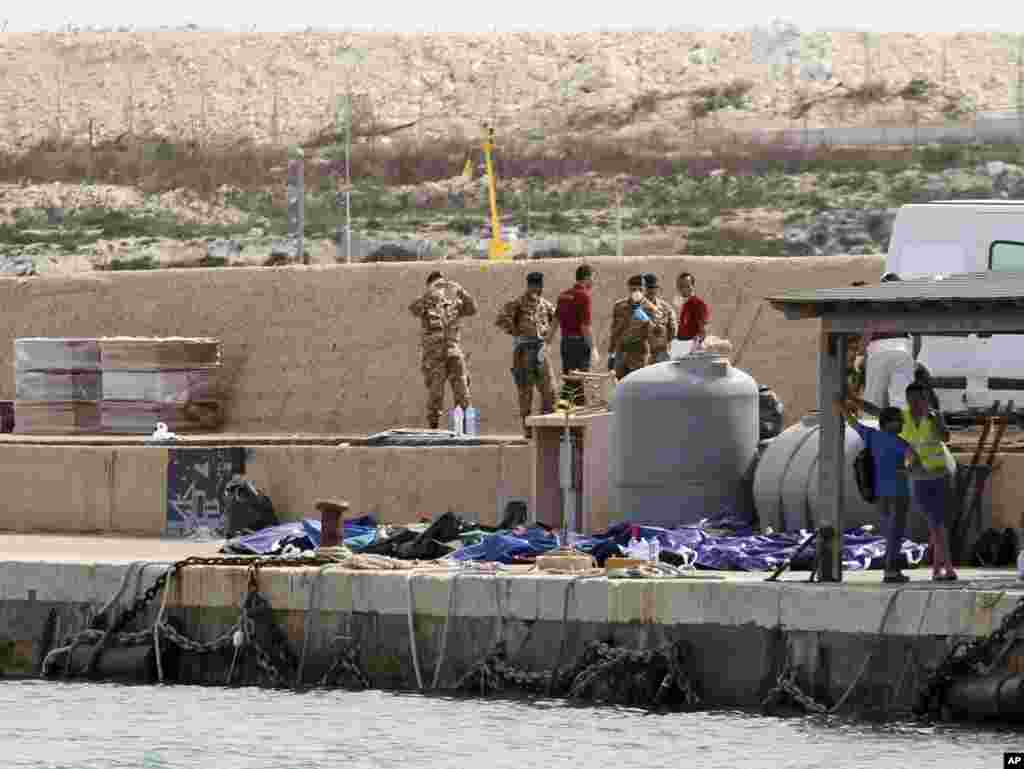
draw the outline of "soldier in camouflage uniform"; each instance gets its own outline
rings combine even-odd
[[[468,372],[460,342],[462,318],[476,315],[477,307],[474,298],[454,281],[445,280],[440,272],[434,271],[427,277],[427,292],[409,306],[411,314],[421,319],[422,371],[428,392],[427,411],[428,426],[437,430],[443,408],[445,380],[450,383],[454,403],[467,410],[471,403]]]
[[[512,374],[518,391],[519,407],[524,433],[527,438],[532,437],[532,429],[526,425],[526,418],[531,414],[534,388],[538,389],[541,400],[541,413],[552,413],[554,406],[555,394],[550,362],[547,356],[547,348],[557,328],[558,323],[555,305],[542,297],[543,285],[543,274],[534,271],[527,276],[527,290],[523,295],[505,304],[496,321],[496,325],[514,337]]]
[[[651,363],[669,361],[669,345],[676,335],[677,331],[676,313],[672,305],[661,297],[657,276],[649,273],[643,275],[644,285],[646,298],[655,306],[655,312],[652,318],[651,336],[650,340],[651,348]]]
[[[647,365],[650,359],[651,350],[650,339],[653,320],[658,309],[643,295],[643,276],[637,275],[629,278],[628,285],[630,296],[613,304],[608,365],[609,370],[614,370],[617,378],[621,380],[630,373]]]

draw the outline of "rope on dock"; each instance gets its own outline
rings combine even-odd
[[[876,652],[875,647],[868,651],[856,676],[836,703],[831,707],[821,704],[811,696],[802,691],[797,682],[797,671],[792,662],[791,646],[787,644],[787,657],[782,671],[778,677],[776,686],[767,694],[762,703],[762,711],[766,713],[774,713],[780,704],[787,700],[803,709],[807,714],[832,715],[840,710],[860,683],[867,672]],[[882,643],[882,635],[898,596],[904,592],[907,588],[896,588],[891,594],[885,608],[877,631],[878,643]]]
[[[410,652],[417,684],[418,690],[423,691],[423,682],[419,664],[417,645],[415,631],[414,608],[413,582],[414,574],[410,573],[406,578],[407,594],[407,612]]]

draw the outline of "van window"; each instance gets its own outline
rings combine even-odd
[[[1024,242],[1004,241],[996,241],[991,244],[989,252],[989,269],[995,271],[1011,271],[1024,270]]]
[[[965,250],[959,241],[911,241],[903,244],[899,250],[897,259],[889,260],[888,269],[898,273],[903,279],[940,274],[957,274],[967,272]]]

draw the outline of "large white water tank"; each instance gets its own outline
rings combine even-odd
[[[762,526],[771,526],[777,530],[792,531],[816,527],[825,509],[819,487],[820,420],[818,412],[811,412],[772,441],[763,452],[755,472],[753,488],[755,505]],[[878,526],[880,522],[876,507],[864,501],[857,487],[853,464],[864,443],[852,427],[846,426],[844,441],[845,447],[843,521],[843,529],[868,524]],[[918,516],[911,516],[908,525],[910,531],[919,536]],[[955,459],[946,450],[947,466],[952,474],[955,470]],[[863,419],[864,424],[877,428],[877,420]]]
[[[744,486],[757,454],[759,438],[759,395],[757,383],[746,373],[730,365],[728,359],[714,353],[701,353],[645,367],[628,375],[616,387],[612,405],[611,436],[611,479],[614,508],[627,519],[668,526],[694,523],[727,507],[738,512],[745,512]]]

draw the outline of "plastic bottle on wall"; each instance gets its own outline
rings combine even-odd
[[[648,542],[644,539],[640,538],[640,532],[639,527],[633,526],[631,537],[626,549],[626,553],[627,557],[640,560],[649,560],[650,554],[650,548]]]
[[[660,560],[660,542],[656,535],[649,540],[649,560],[653,563],[658,563]]]
[[[462,407],[457,405],[451,412],[450,419],[450,430],[459,436],[464,433],[464,413]]]
[[[466,409],[464,418],[465,420],[465,433],[470,436],[478,436],[480,427],[479,418],[479,413],[476,407],[471,405]]]

